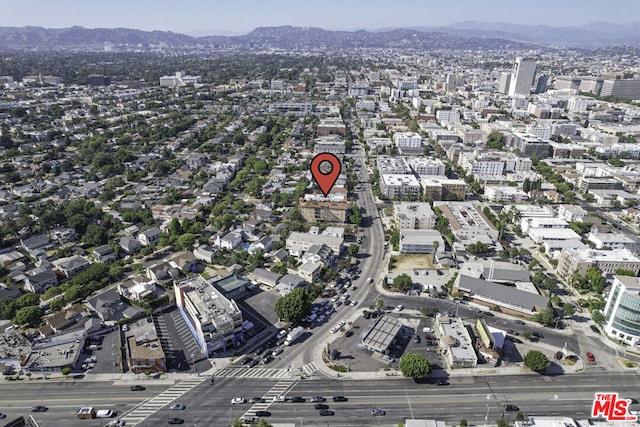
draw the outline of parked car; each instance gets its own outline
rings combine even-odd
[[[248,368],[251,368],[257,365],[260,362],[256,359],[252,359],[247,365]]]
[[[598,334],[600,334],[600,332],[599,328],[598,328],[594,325],[590,325],[590,329],[594,332]]]
[[[181,404],[171,404],[170,407],[171,410],[183,410],[185,409],[185,405]]]
[[[341,329],[337,326],[333,327],[330,331],[332,333],[336,333]]]
[[[231,400],[231,404],[242,404],[246,403],[246,399],[244,398],[236,397],[238,398],[234,398]]]
[[[420,343],[421,341],[420,336],[416,334],[415,336],[414,334],[413,341],[415,343]]]
[[[288,333],[285,329],[281,329],[276,336],[277,340],[278,339],[284,338],[287,334]]]
[[[516,320],[513,322],[519,325],[525,325],[525,322],[521,320]]]
[[[593,363],[595,362],[595,358],[593,354],[591,352],[587,352],[586,355],[587,361],[591,363]]]
[[[354,301],[351,301],[350,305],[352,306],[356,306],[358,303],[358,301],[356,300],[352,300]]]
[[[519,411],[519,407],[515,405],[511,404],[505,404],[504,407],[505,411]]]
[[[316,323],[322,323],[325,319],[326,318],[325,315],[322,315],[317,318]]]
[[[389,355],[385,355],[381,358],[385,361],[389,363],[391,363],[395,362],[395,358]]]
[[[379,408],[375,408],[371,410],[371,415],[381,416],[386,414],[387,413],[383,410]]]
[[[541,339],[545,337],[544,336],[538,332],[534,331],[531,334],[531,336]]]
[[[442,380],[438,380],[436,383],[437,386],[446,386],[450,384],[449,381],[441,379]]]
[[[400,305],[396,306],[395,310],[399,312],[403,310],[404,308],[404,306],[403,305]]]
[[[280,354],[284,351],[282,347],[281,347],[274,349],[271,353],[273,357],[275,357]]]

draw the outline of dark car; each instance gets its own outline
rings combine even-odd
[[[265,403],[265,399],[260,397],[254,397],[249,400],[249,403]]]
[[[600,334],[600,332],[599,328],[598,328],[594,325],[590,325],[590,329],[594,332],[598,334]]]
[[[413,339],[414,344],[415,343],[419,343],[421,342],[420,337],[420,336],[416,334]]]
[[[333,416],[335,414],[334,411],[332,411],[327,409],[323,409],[319,411],[319,415],[322,416]]]
[[[437,386],[445,386],[450,384],[449,381],[445,380],[438,380],[436,383]]]
[[[299,396],[294,396],[296,397],[292,397],[290,400],[291,403],[301,403],[305,402],[305,400],[304,398]]]
[[[185,421],[181,418],[169,418],[168,420],[168,424],[183,424],[184,422]]]
[[[273,356],[269,355],[265,355],[262,360],[262,364],[267,364],[273,361],[274,360]]]
[[[531,336],[541,339],[545,337],[544,336],[538,332],[534,331],[531,334]]]
[[[482,313],[485,314],[483,315],[490,317],[494,317],[495,315],[493,313],[486,311]]]
[[[39,406],[35,406],[31,407],[31,412],[45,412],[49,409],[47,407],[38,405]]]
[[[508,331],[507,329],[507,333],[513,335],[518,336],[519,334],[519,332],[514,330],[509,329]]]
[[[267,417],[271,416],[271,412],[264,410],[259,410],[255,412],[255,415],[259,417]]]
[[[326,404],[322,403],[317,403],[314,405],[315,409],[322,410],[327,409],[330,407]]]
[[[241,364],[243,365],[247,365],[255,359],[250,358],[246,358],[242,360]]]
[[[4,419],[6,418],[6,414],[2,413],[0,413],[0,419]]]
[[[385,411],[379,408],[375,408],[370,411],[371,415],[375,415],[380,416],[384,415],[387,413]]]
[[[345,402],[349,399],[343,396],[334,396],[333,399],[334,402]]]
[[[140,385],[134,385],[130,387],[130,391],[144,391],[145,389],[145,387]]]
[[[256,359],[252,359],[247,365],[247,367],[251,368],[257,365],[260,362]]]
[[[504,407],[505,411],[519,411],[519,407],[515,405],[511,404],[505,404]]]
[[[525,325],[525,322],[521,320],[516,320],[513,322],[519,325]]]

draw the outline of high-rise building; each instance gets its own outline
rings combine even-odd
[[[504,72],[500,74],[499,81],[499,92],[505,95],[509,93],[509,89],[511,81],[511,73],[505,72]]]
[[[610,96],[618,99],[623,98],[634,100],[640,99],[640,79],[607,79],[603,82],[600,94],[601,97]]]
[[[518,94],[522,94],[526,95],[530,94],[534,81],[536,69],[536,63],[534,60],[517,57],[512,74],[509,89],[509,95],[513,96]]]

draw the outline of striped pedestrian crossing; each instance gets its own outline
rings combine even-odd
[[[317,365],[313,362],[311,362],[301,367],[302,372],[307,375],[311,375],[318,370],[318,369]]]
[[[273,379],[286,378],[291,376],[291,371],[287,369],[263,368],[232,367],[228,367],[220,370],[215,373],[215,377],[227,377],[250,378],[260,378]]]
[[[174,401],[197,386],[203,381],[209,377],[196,377],[181,381],[158,395],[150,399],[143,402],[121,417],[120,418],[125,421],[127,426],[134,426]]]

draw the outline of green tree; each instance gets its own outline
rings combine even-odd
[[[310,312],[312,303],[308,292],[305,288],[300,287],[296,288],[288,294],[278,300],[275,305],[275,312],[282,321],[289,322],[297,322]]]
[[[548,368],[551,364],[550,360],[541,352],[537,350],[531,350],[524,356],[524,362],[525,366],[534,371],[539,372],[544,370]]]
[[[183,234],[183,230],[179,220],[178,218],[172,218],[169,227],[170,234],[173,236],[179,236]]]
[[[575,308],[572,304],[568,303],[565,303],[562,308],[563,315],[566,317],[570,317],[574,315],[575,313]]]
[[[68,376],[71,372],[71,368],[67,367],[65,367],[61,369],[62,376],[63,374],[68,380]]]
[[[196,240],[196,235],[195,235],[191,233],[186,233],[179,236],[176,242],[177,247],[182,250],[191,250]]]
[[[39,305],[40,301],[40,299],[38,295],[31,293],[27,293],[17,298],[16,303],[16,307],[18,310],[25,307],[31,306],[35,306]]]
[[[39,325],[41,318],[43,314],[41,309],[37,306],[30,306],[19,309],[13,319],[13,323],[20,325],[27,324],[33,326]]]
[[[467,427],[468,425],[468,421],[466,419],[462,419],[460,422],[460,427]]]
[[[426,378],[431,372],[431,367],[429,362],[423,354],[415,353],[407,353],[400,358],[399,368],[403,375],[403,376],[416,379]]]
[[[593,310],[595,311],[591,312],[592,318],[593,321],[598,324],[602,324],[606,320],[604,315],[603,314],[600,310]]]
[[[377,311],[381,311],[384,306],[384,302],[382,298],[377,298],[375,301],[375,307]]]
[[[89,224],[87,228],[86,232],[82,238],[83,243],[87,244],[89,246],[98,246],[106,243],[108,238],[107,231],[103,228],[93,224]]]
[[[531,320],[535,321],[545,326],[549,326],[553,325],[555,321],[554,316],[553,310],[549,307],[547,307],[541,312],[537,313],[533,316]]]
[[[401,274],[401,275],[396,276],[393,281],[394,286],[399,292],[403,292],[407,291],[411,289],[413,283],[411,278],[409,275],[405,274]]]
[[[354,256],[358,254],[359,250],[360,249],[358,244],[354,243],[351,243],[348,248],[348,252],[350,256]]]

